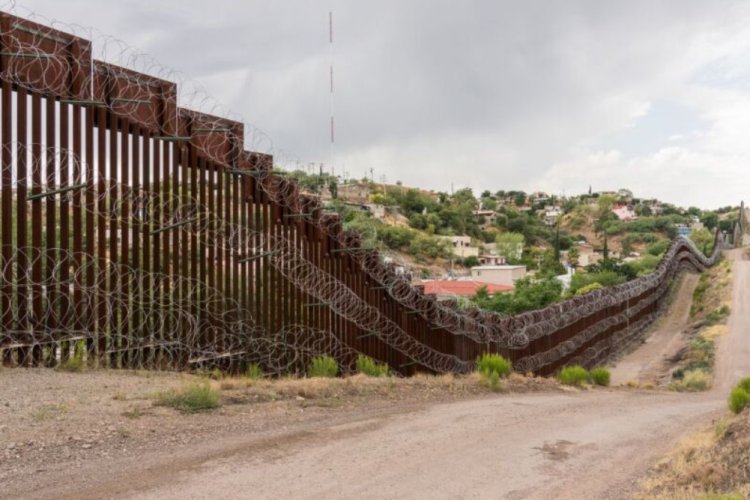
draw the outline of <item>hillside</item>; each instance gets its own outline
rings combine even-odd
[[[306,192],[320,196],[328,208],[342,214],[346,228],[356,230],[363,234],[366,245],[377,247],[394,260],[410,268],[414,275],[467,274],[468,268],[485,260],[481,256],[499,256],[506,262],[524,264],[531,271],[560,270],[556,263],[575,265],[576,254],[590,252],[615,259],[630,260],[647,254],[660,255],[667,241],[680,234],[693,234],[705,248],[715,228],[730,232],[738,213],[737,208],[727,207],[714,211],[704,211],[694,207],[682,208],[658,200],[636,198],[628,189],[563,197],[538,192],[529,194],[519,191],[485,191],[478,197],[468,188],[449,194],[395,184],[379,184],[364,180],[340,180],[328,174],[312,174],[297,171],[286,174],[296,180]],[[456,251],[446,237],[466,236],[470,238],[469,251]],[[520,256],[506,250],[510,235],[516,235],[522,246]],[[586,258],[576,267],[586,267],[591,263]]]

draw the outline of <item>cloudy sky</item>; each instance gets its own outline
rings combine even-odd
[[[328,70],[331,58],[328,41],[328,11],[334,11],[334,39],[336,142],[332,157],[336,169],[360,178],[372,167],[376,178],[439,190],[469,186],[475,190],[524,189],[568,194],[628,187],[641,196],[708,208],[738,203],[750,191],[750,3],[725,1],[453,1],[435,0],[321,1],[65,0],[26,0],[15,3],[15,13],[25,14],[26,8],[42,18],[89,27],[120,39],[189,78],[270,139],[254,141],[258,149],[274,152],[287,167],[312,162],[330,164]]]

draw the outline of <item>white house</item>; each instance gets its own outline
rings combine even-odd
[[[549,226],[552,226],[556,224],[558,218],[562,215],[562,211],[561,207],[557,206],[548,207],[545,211],[544,218],[544,223]]]
[[[614,205],[612,208],[612,212],[617,216],[620,221],[627,221],[634,220],[638,217],[635,213],[632,205]]]
[[[453,248],[453,252],[456,257],[463,258],[472,256],[477,257],[479,256],[479,248],[471,244],[471,236],[443,236],[441,238],[450,242]]]
[[[485,265],[481,266],[476,266],[471,268],[471,275],[473,280],[500,285],[512,286],[516,280],[523,278],[526,274],[526,266],[520,265]]]

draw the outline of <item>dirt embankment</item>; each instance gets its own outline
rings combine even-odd
[[[736,417],[723,417],[717,420],[714,425],[682,439],[678,446],[657,464],[643,483],[642,491],[637,495],[638,499],[688,499],[705,498],[712,493],[718,498],[729,500],[750,498],[750,410],[746,410]]]
[[[612,371],[613,384],[652,387],[670,387],[679,390],[705,390],[711,385],[717,340],[728,332],[727,321],[732,301],[732,259],[724,259],[716,266],[699,275],[687,274],[683,276],[672,296],[669,311],[656,322],[651,331],[644,339],[643,343],[617,361]]]
[[[706,426],[699,432],[687,435],[675,449],[664,457],[651,471],[643,482],[639,498],[691,499],[698,498],[712,498],[737,499],[750,498],[750,408],[735,416],[730,416],[726,402],[731,388],[741,379],[750,375],[750,260],[745,248],[729,252],[732,268],[732,309],[726,329],[728,333],[717,338],[718,347],[716,356],[715,382],[711,392],[723,410],[711,426]],[[713,304],[708,310],[715,308],[720,302],[709,297],[706,303]]]

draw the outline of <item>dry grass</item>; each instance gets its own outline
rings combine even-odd
[[[488,394],[488,387],[478,372],[467,375],[430,375],[418,374],[410,378],[388,377],[371,377],[361,374],[340,378],[303,378],[283,377],[275,379],[250,380],[245,378],[226,378],[219,382],[215,381],[211,382],[212,386],[223,390],[223,398],[229,403],[239,404],[251,402],[273,401],[294,399],[307,400],[309,404],[335,405],[344,403],[351,398],[411,399],[416,401],[440,399],[453,396]],[[500,392],[511,392],[520,393],[560,389],[559,384],[553,379],[513,373],[505,379]]]
[[[682,440],[675,450],[657,464],[652,470],[650,476],[641,483],[642,490],[636,498],[679,499],[724,498],[747,498],[750,493],[750,412],[746,411],[738,416],[718,421],[713,427],[691,435]]]
[[[169,406],[185,413],[192,413],[216,409],[221,406],[221,397],[219,392],[207,382],[199,382],[184,386],[179,391],[172,390],[159,393],[156,398],[156,404],[163,406]]]
[[[702,274],[697,287],[694,293],[694,300],[690,315],[692,320],[699,321],[704,321],[712,313],[719,310],[724,306],[731,307],[732,303],[731,297],[732,289],[731,261],[728,259],[724,259],[717,265]]]
[[[30,415],[35,422],[40,422],[48,420],[62,420],[63,417],[66,411],[66,406],[62,404],[45,404],[33,409],[30,413]]]

